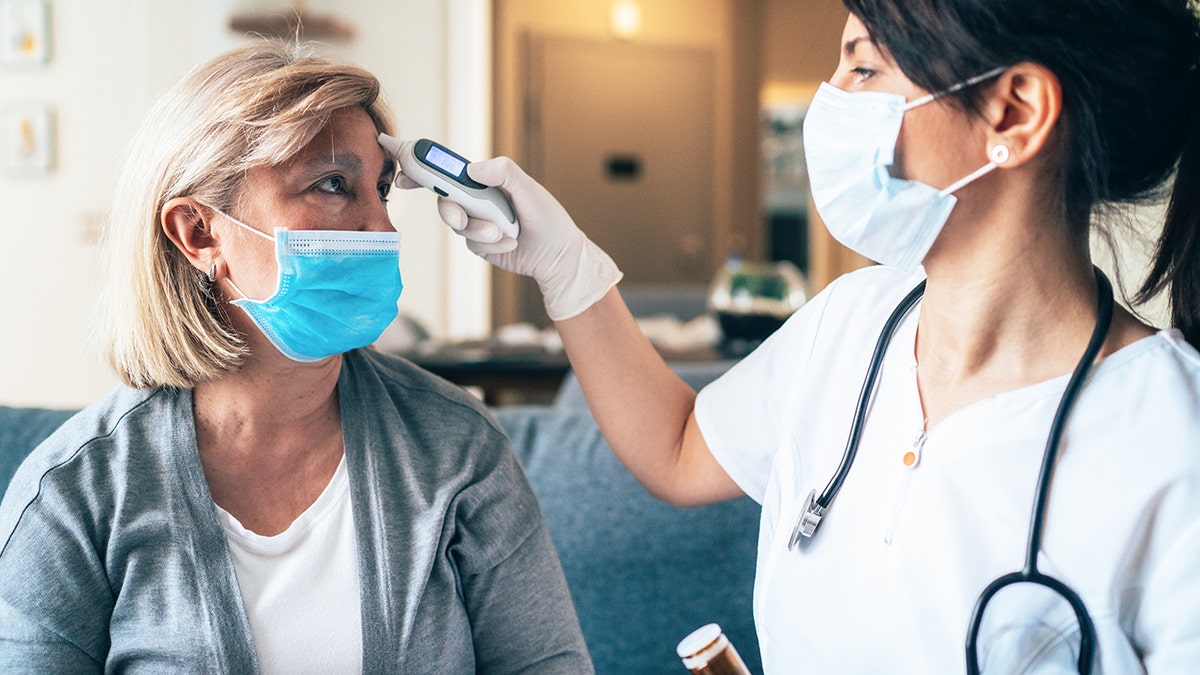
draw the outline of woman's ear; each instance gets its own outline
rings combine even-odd
[[[162,208],[160,220],[165,234],[184,255],[194,267],[212,277],[217,263],[220,257],[220,242],[212,233],[203,207],[194,199],[187,197],[177,197],[166,202]]]
[[[1000,166],[1011,167],[1027,163],[1046,148],[1061,116],[1062,106],[1062,88],[1059,80],[1048,68],[1032,62],[1020,62],[1010,67],[997,78],[984,104],[984,112],[990,126],[988,134],[989,150],[1001,145],[1008,149],[1007,157]],[[992,156],[1004,156],[1003,151]]]

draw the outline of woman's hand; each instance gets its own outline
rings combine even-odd
[[[492,264],[509,271],[531,277],[539,284],[549,317],[557,322],[577,316],[605,295],[621,279],[622,274],[610,257],[586,237],[555,198],[506,156],[470,164],[467,170],[471,178],[486,185],[497,186],[509,196],[520,224],[520,232],[517,238],[504,235],[496,224],[483,220],[469,218],[462,207],[446,198],[439,197],[438,208],[441,218],[453,229],[465,238],[469,249]]]

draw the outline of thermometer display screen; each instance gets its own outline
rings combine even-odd
[[[431,145],[426,155],[426,160],[430,163],[440,168],[449,174],[456,177],[461,176],[462,172],[466,166],[466,162],[459,158],[447,152],[436,145]]]

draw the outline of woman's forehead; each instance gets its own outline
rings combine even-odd
[[[357,106],[334,111],[325,125],[298,153],[285,163],[297,167],[337,167],[350,172],[358,173],[387,162],[383,151],[377,141],[378,133],[374,121],[364,109]]]
[[[870,42],[871,38],[868,29],[856,15],[850,13],[843,30],[842,41],[844,45],[854,42],[863,41]]]
[[[842,40],[842,56],[848,58],[852,57],[869,58],[877,57],[892,61],[889,52],[875,41],[868,28],[857,16],[850,13],[843,31]]]

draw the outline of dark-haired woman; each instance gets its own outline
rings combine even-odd
[[[760,643],[769,673],[944,673],[974,671],[973,657],[989,672],[1068,672],[1157,673],[1200,673],[1200,303],[1200,29],[1186,0],[850,0],[839,68],[810,106],[804,134],[814,202],[837,239],[881,264],[833,282],[753,354],[697,396],[675,377],[641,336],[614,287],[621,273],[545,191],[505,158],[471,165],[471,176],[509,191],[524,226],[517,242],[444,202],[442,217],[491,263],[536,278],[596,417],[615,452],[651,492],[674,504],[700,504],[747,494],[763,504],[755,601]],[[1108,204],[1139,201],[1166,184],[1178,169],[1160,247],[1141,296],[1169,293],[1173,327],[1157,330],[1111,302],[1110,285],[1093,267],[1088,246],[1092,217]],[[986,611],[974,613],[981,593],[997,577],[1022,568],[1035,580],[1058,579],[1086,615],[1042,585],[1018,583],[996,593]],[[854,460],[833,502],[823,498],[844,457],[853,426],[861,431]],[[894,332],[873,360],[878,338],[892,315]],[[902,301],[922,284],[925,294],[906,313]],[[1043,516],[1030,518],[1038,485]],[[874,360],[878,368],[872,388],[863,385]]]

